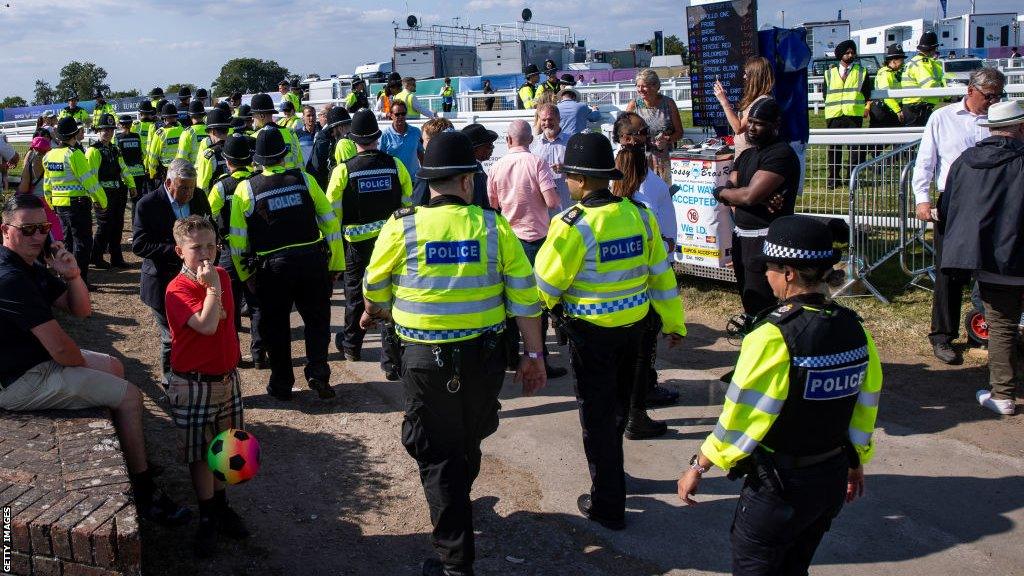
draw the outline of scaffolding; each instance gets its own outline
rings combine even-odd
[[[466,26],[435,24],[428,26],[402,27],[395,23],[394,28],[394,48],[403,48],[436,45],[463,46],[474,46],[486,42],[511,41],[542,41],[555,42],[568,46],[575,45],[575,37],[569,27],[520,21],[509,24],[484,24],[476,26]]]

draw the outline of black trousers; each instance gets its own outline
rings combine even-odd
[[[838,187],[845,186],[848,182],[851,168],[863,162],[865,155],[865,147],[857,146],[828,146],[827,151],[827,186],[832,187]],[[827,120],[827,128],[861,128],[863,124],[863,117],[847,116],[841,116]],[[848,165],[842,163],[843,148],[849,148],[850,157]]]
[[[964,291],[970,281],[969,275],[949,275],[936,266],[932,310],[931,331],[928,338],[932,344],[950,343],[958,337],[960,330],[960,321],[961,307]],[[934,233],[935,262],[941,262],[942,247],[944,240],[944,230],[936,227]]]
[[[319,248],[305,248],[298,250],[269,256],[255,275],[256,293],[262,312],[257,329],[268,354],[271,370],[269,386],[272,390],[283,393],[290,391],[294,382],[292,363],[290,313],[294,305],[302,318],[307,360],[304,372],[306,378],[328,382],[331,373],[327,360],[330,337],[330,302],[332,291],[327,264],[327,255]]]
[[[432,541],[435,549],[448,569],[454,574],[471,575],[475,555],[472,510],[470,494],[480,468],[482,440],[497,430],[500,404],[497,399],[504,379],[505,354],[499,343],[500,336],[491,334],[467,341],[434,346],[408,343],[403,346],[401,378],[406,396],[406,411],[402,428],[402,444],[417,462],[433,528]],[[454,391],[449,385],[456,370],[459,375],[460,386]]]
[[[756,314],[776,304],[778,300],[774,295],[765,275],[766,265],[755,257],[762,254],[765,237],[740,237],[734,233],[732,246],[733,266],[742,301],[744,312],[750,315]]]
[[[513,316],[506,320],[505,343],[508,348],[508,354],[509,368],[518,367],[520,357],[521,337],[517,321]],[[537,255],[545,239],[541,238],[533,241],[520,240],[527,258],[533,267]],[[549,319],[547,310],[542,310],[541,317],[542,351],[546,357],[549,353],[546,338],[549,325]]]
[[[375,238],[353,243],[345,242],[346,269],[344,273],[345,311],[343,329],[334,336],[337,348],[357,353],[361,350],[366,331],[359,326],[360,318],[365,310],[362,283],[376,240]],[[384,371],[401,370],[401,352],[398,339],[393,330],[393,325],[386,323],[382,325],[382,343],[381,366]]]
[[[630,398],[629,415],[630,419],[636,415],[641,415],[646,412],[647,393],[657,384],[657,373],[654,367],[656,360],[657,338],[662,326],[660,318],[652,307],[647,316],[641,323],[642,332],[637,350],[637,358],[634,369],[633,385]]]
[[[904,126],[921,127],[925,126],[927,121],[934,109],[934,105],[930,103],[921,102],[919,103],[905,105],[901,108],[904,112]]]
[[[122,240],[125,224],[125,213],[127,202],[127,190],[123,187],[111,189],[104,189],[107,197],[108,204],[106,209],[95,207],[96,227],[91,257],[94,262],[102,260],[105,253],[110,254],[112,264],[125,262],[122,252]]]
[[[453,107],[453,103],[442,103],[442,108],[444,112],[451,112]]]
[[[570,359],[575,377],[575,390],[582,429],[583,443],[592,482],[591,494],[593,508],[601,517],[620,518],[624,516],[626,491],[623,464],[623,435],[626,425],[638,354],[643,327],[638,324],[631,326],[608,328],[599,327],[588,322],[574,319],[570,321],[572,332],[569,339]]]
[[[817,465],[793,470],[778,469],[778,474],[783,488],[781,494],[776,489],[748,476],[740,495],[731,530],[732,572],[734,576],[806,576],[808,567],[821,540],[842,508],[845,496],[848,460],[843,454]]]
[[[240,332],[242,328],[242,305],[243,299],[250,310],[250,352],[254,360],[265,352],[259,330],[262,313],[259,305],[259,301],[254,292],[250,290],[247,284],[239,279],[229,252],[226,250],[222,250],[219,259],[219,263],[229,274],[234,302],[234,320],[236,331]]]
[[[73,254],[80,269],[82,280],[88,284],[88,270],[93,245],[92,214],[92,200],[87,197],[74,197],[69,206],[61,206],[54,209],[60,219],[65,238],[65,247]]]

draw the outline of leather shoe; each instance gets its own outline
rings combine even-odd
[[[331,399],[336,397],[336,392],[332,389],[328,383],[315,378],[308,379],[308,384],[311,389],[317,392],[319,398],[323,400]]]
[[[396,381],[400,380],[400,374],[398,370],[393,369],[385,372],[385,378],[389,381]]]
[[[646,403],[646,407],[654,407],[674,405],[678,401],[679,395],[677,391],[669,389],[660,385],[655,385],[647,392]]]
[[[268,395],[278,400],[283,401],[292,401],[292,394],[291,390],[284,391],[280,391],[274,390],[269,385],[266,389]]]
[[[549,364],[546,364],[546,375],[547,379],[555,379],[560,378],[568,374],[568,370],[566,368],[553,366]]]
[[[361,361],[361,354],[356,351],[346,349],[342,351],[346,361],[356,362]]]
[[[596,513],[593,509],[591,497],[589,494],[584,494],[578,497],[577,504],[579,511],[587,518],[611,530],[623,530],[625,526],[624,518],[612,518],[603,516]]]
[[[667,433],[668,427],[665,422],[651,419],[644,411],[630,416],[627,422],[624,435],[627,439],[634,440],[648,439],[662,436]]]
[[[950,343],[937,343],[933,345],[933,352],[936,358],[946,364],[953,365],[958,365],[962,363],[962,358],[958,352],[954,349]]]

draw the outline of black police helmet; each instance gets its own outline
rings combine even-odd
[[[161,111],[161,115],[165,117],[177,117],[178,110],[175,104],[167,103],[162,106]]]
[[[335,106],[328,111],[326,119],[328,124],[323,128],[329,130],[337,126],[347,124],[351,124],[352,120],[350,115],[346,109],[339,106]]]
[[[219,107],[215,107],[207,113],[207,120],[206,125],[208,129],[226,129],[231,127],[231,117],[229,111],[225,111]]]
[[[203,102],[199,100],[194,100],[189,103],[188,111],[190,116],[201,116],[206,114],[205,106]]]
[[[113,129],[117,128],[115,116],[111,114],[102,114],[99,119],[99,121],[91,128],[95,131],[100,131],[108,129]]]
[[[352,117],[352,126],[348,138],[359,144],[370,144],[380,139],[381,133],[375,114],[371,110],[364,109],[355,113]]]
[[[474,146],[469,136],[458,131],[440,133],[431,138],[424,154],[424,159],[416,177],[429,181],[443,179],[462,174],[480,172],[482,168],[475,158],[473,151]]]
[[[616,168],[611,143],[603,134],[595,133],[578,133],[571,137],[567,145],[562,169],[563,173],[571,173],[600,179],[619,180],[623,178],[622,172]]]
[[[285,142],[280,130],[272,127],[268,127],[259,131],[257,137],[254,158],[257,163],[263,165],[271,165],[279,163],[289,150],[289,146]]]
[[[267,93],[260,93],[253,96],[250,103],[251,111],[254,113],[274,113],[276,110],[272,99]]]
[[[77,134],[80,128],[74,118],[68,117],[64,117],[59,120],[56,127],[57,136],[63,140],[70,138]]]
[[[234,164],[248,164],[252,162],[253,154],[249,137],[240,133],[232,133],[225,141],[222,151],[223,156],[229,160]]]
[[[771,223],[764,245],[762,254],[755,256],[761,261],[798,267],[821,268],[831,267],[841,259],[841,250],[834,248],[835,238],[834,227],[830,223],[814,217],[799,215],[779,217]]]

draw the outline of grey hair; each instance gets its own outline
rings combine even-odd
[[[520,145],[528,145],[532,142],[533,137],[529,123],[524,120],[515,120],[509,124],[507,131],[507,135],[510,139],[513,142]]]
[[[636,76],[635,81],[641,83],[654,86],[657,88],[661,87],[660,77],[658,75],[653,69],[647,68],[639,71]]]
[[[167,170],[167,180],[176,180],[180,179],[187,180],[195,180],[197,177],[197,172],[193,164],[182,158],[177,158],[170,163]]]
[[[1006,76],[996,68],[988,67],[973,70],[970,75],[970,84],[977,87],[1004,87],[1006,83]]]

